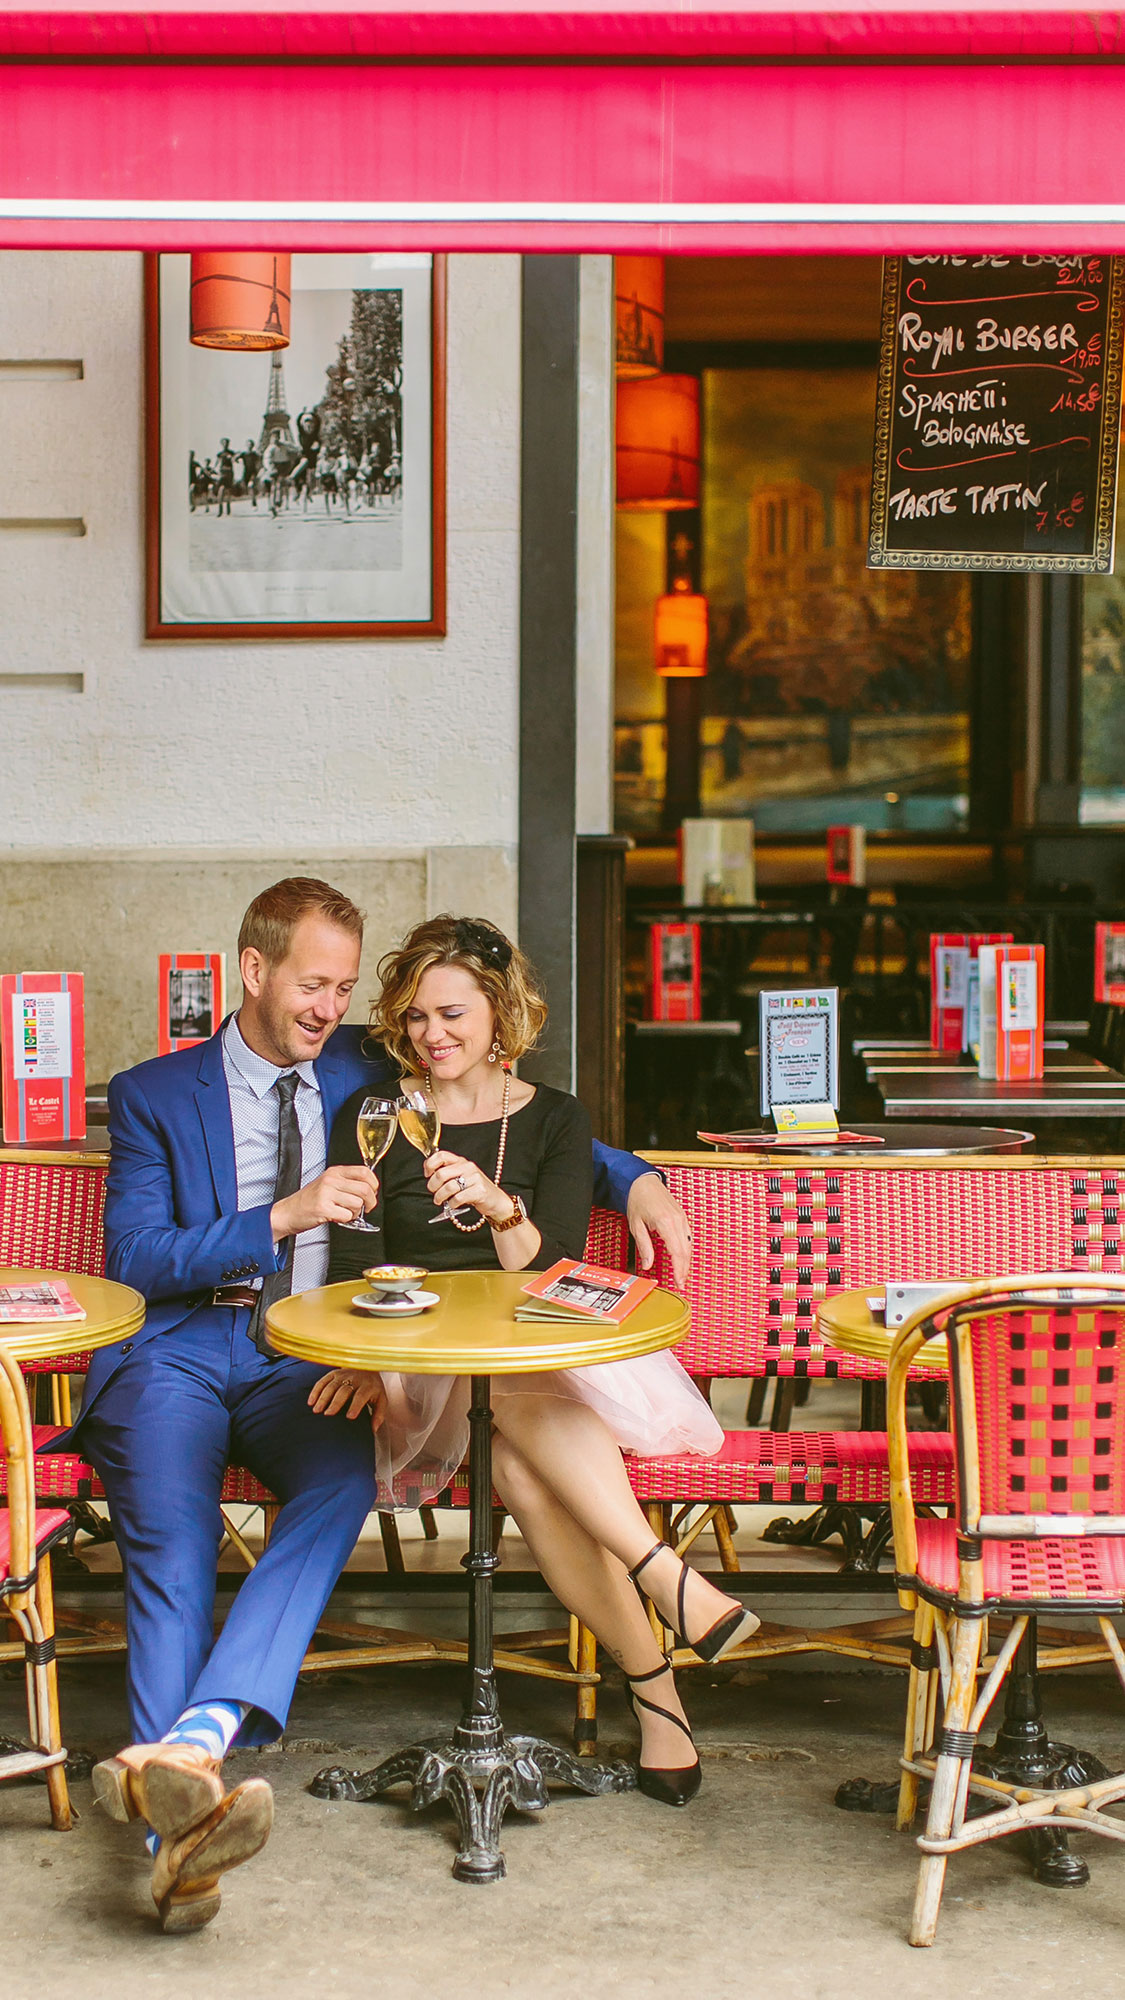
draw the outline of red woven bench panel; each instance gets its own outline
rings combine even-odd
[[[687,1294],[692,1310],[692,1328],[675,1352],[692,1375],[881,1378],[882,1366],[825,1346],[817,1326],[817,1308],[827,1295],[863,1281],[852,1274],[839,1176],[813,1171],[735,1172],[701,1165],[666,1167],[669,1188],[687,1211],[694,1236],[694,1255]],[[654,1273],[661,1283],[672,1285],[670,1258],[660,1243]]]
[[[107,1168],[19,1161],[0,1163],[0,1265],[64,1270],[95,1275],[104,1273],[103,1213]]]
[[[595,1207],[591,1213],[585,1252],[587,1261],[615,1270],[628,1269],[631,1265],[631,1240],[626,1220],[615,1212]]]
[[[1125,1539],[1104,1537],[1061,1537],[1012,1542],[987,1540],[983,1544],[984,1587],[986,1598],[1044,1601],[1125,1598]],[[958,1590],[957,1527],[954,1521],[918,1519],[918,1578],[953,1597]]]
[[[1071,1234],[1070,1255],[1066,1260],[1067,1266],[1078,1270],[1117,1273],[1122,1272],[1123,1210],[1125,1203],[1125,1181],[1119,1173],[1093,1170],[1069,1173],[1066,1177],[1069,1185]]]
[[[59,1530],[68,1526],[70,1517],[65,1509],[49,1508],[37,1508],[35,1536],[37,1550],[41,1550],[44,1546]],[[10,1559],[11,1555],[10,1518],[6,1510],[0,1510],[0,1586],[6,1581],[11,1573]]]
[[[839,1466],[839,1499],[844,1502],[881,1504],[889,1501],[889,1471],[886,1433],[838,1432],[833,1435]],[[910,1444],[911,1480],[916,1503],[952,1505],[954,1498],[954,1457],[952,1436],[947,1432],[921,1432],[912,1434]]]
[[[720,1452],[708,1458],[678,1455],[654,1458],[626,1457],[626,1466],[635,1494],[640,1502],[656,1501],[716,1503],[807,1502],[816,1504],[837,1497],[839,1476],[835,1452],[836,1434],[828,1432],[776,1433],[755,1430],[726,1432]]]
[[[1064,1170],[1046,1169],[1029,1173],[934,1168],[898,1172],[859,1170],[846,1177],[847,1232],[852,1254],[852,1286],[905,1278],[920,1280],[967,1279],[1071,1267],[1071,1176]]]
[[[1125,1317],[1120,1310],[1099,1310],[1066,1304],[989,1313],[971,1321],[971,1335],[979,1444],[982,1511],[985,1515],[1024,1514],[1125,1515],[1125,1386],[1122,1376]]]
[[[84,1375],[88,1370],[91,1357],[89,1351],[84,1351],[21,1362],[20,1366],[22,1374],[36,1374],[41,1373],[71,1375]]]
[[[76,1453],[50,1451],[51,1441],[66,1434],[58,1426],[32,1426],[36,1453],[35,1480],[37,1497],[71,1500],[105,1498],[105,1490],[94,1468]],[[221,1504],[276,1505],[276,1497],[245,1468],[230,1466],[225,1473],[221,1491]],[[7,1467],[0,1462],[0,1495],[7,1494]]]

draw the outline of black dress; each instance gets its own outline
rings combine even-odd
[[[510,1115],[502,1182],[504,1192],[521,1196],[542,1238],[541,1249],[528,1269],[546,1269],[560,1258],[583,1256],[593,1195],[592,1133],[588,1115],[575,1097],[540,1084],[531,1100]],[[441,1216],[425,1183],[422,1157],[397,1130],[391,1148],[378,1167],[381,1200],[366,1218],[383,1229],[380,1239],[333,1226],[330,1231],[329,1283],[358,1276],[375,1261],[415,1264],[432,1271],[500,1268],[493,1237],[487,1224],[467,1235]],[[443,1125],[439,1147],[473,1161],[494,1181],[501,1126],[498,1120],[469,1125]],[[360,1164],[355,1120],[367,1090],[360,1090],[343,1104],[333,1124],[327,1155],[329,1165]],[[472,1209],[460,1219],[471,1223],[478,1214]]]
[[[724,1435],[711,1410],[673,1355],[663,1352],[628,1361],[490,1379],[493,1404],[504,1395],[545,1395],[586,1404],[602,1418],[621,1448],[644,1453],[714,1453]],[[529,1269],[545,1269],[562,1257],[583,1257],[592,1201],[593,1167],[590,1122],[575,1098],[540,1084],[531,1100],[510,1116],[501,1186],[522,1197],[543,1241]],[[465,1235],[444,1218],[430,1224],[438,1211],[425,1184],[422,1156],[399,1133],[379,1167],[380,1201],[367,1218],[382,1225],[378,1238],[331,1227],[329,1281],[354,1280],[372,1263],[411,1262],[431,1271],[501,1268],[489,1226]],[[383,1373],[389,1407],[375,1441],[379,1508],[410,1508],[431,1501],[453,1477],[467,1449],[469,1384],[465,1378]],[[443,1126],[440,1146],[480,1165],[494,1180],[501,1121],[473,1125]],[[328,1146],[328,1164],[359,1164],[356,1119],[364,1089],[344,1103],[334,1122]]]

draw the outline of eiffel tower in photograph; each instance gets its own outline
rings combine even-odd
[[[299,453],[286,405],[282,359],[280,352],[274,351],[271,357],[269,385],[259,442],[259,450],[263,455],[269,445],[276,437],[287,444],[297,457]]]

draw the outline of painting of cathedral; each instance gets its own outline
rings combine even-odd
[[[941,826],[958,824],[968,783],[968,686],[971,627],[970,583],[962,574],[866,569],[875,372],[865,368],[707,370],[703,379],[702,584],[710,605],[710,643],[703,732],[702,803],[709,815],[752,814],[759,826],[798,831],[853,819],[870,825]],[[658,529],[621,517],[618,572],[619,823],[638,832],[657,824],[663,765],[662,711],[641,613],[662,557]]]

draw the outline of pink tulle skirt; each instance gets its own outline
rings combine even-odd
[[[713,1455],[722,1446],[723,1428],[681,1364],[670,1353],[660,1352],[641,1358],[544,1373],[493,1376],[490,1389],[494,1408],[505,1395],[539,1395],[584,1403],[599,1415],[622,1450],[647,1455]],[[468,1449],[469,1379],[388,1373],[383,1377],[388,1399],[387,1417],[375,1437],[379,1508],[409,1510],[428,1503],[452,1480]]]

